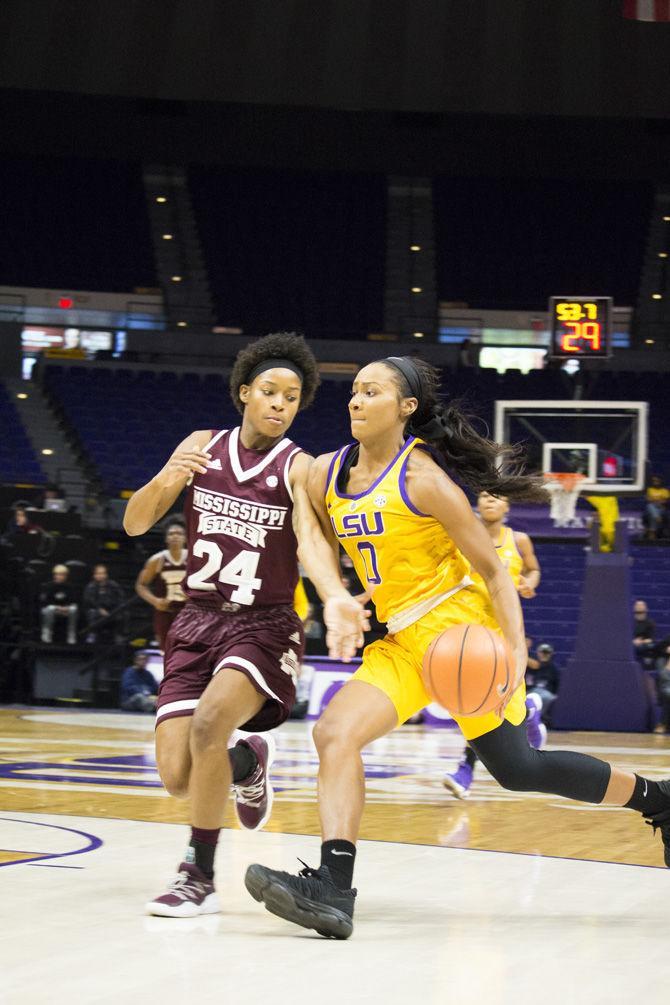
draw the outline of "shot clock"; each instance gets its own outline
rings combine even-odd
[[[549,299],[550,351],[552,357],[581,359],[596,358],[606,358],[611,356],[611,319],[612,297],[560,297],[556,296]]]

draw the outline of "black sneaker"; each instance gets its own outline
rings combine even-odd
[[[348,939],[353,931],[353,915],[356,890],[341,890],[334,884],[327,865],[315,870],[306,866],[297,876],[286,872],[269,869],[257,863],[248,867],[245,877],[246,888],[255,900],[263,903],[269,912],[303,927],[316,930],[321,936],[342,939]]]
[[[664,845],[664,855],[665,865],[670,869],[670,808],[654,815],[646,819],[646,823],[652,826],[654,835],[657,829],[660,829],[661,835]]]
[[[664,846],[664,855],[665,865],[670,869],[670,778],[657,783],[660,790],[667,798],[667,804],[666,808],[656,813],[648,815],[645,814],[646,822],[653,827],[654,835],[657,829],[660,830]]]

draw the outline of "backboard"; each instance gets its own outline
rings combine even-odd
[[[496,402],[494,435],[497,442],[523,444],[529,463],[529,470],[537,472],[574,472],[584,475],[583,490],[589,494],[638,494],[644,491],[646,473],[648,404],[644,402],[616,401],[550,400],[537,400],[500,400]]]

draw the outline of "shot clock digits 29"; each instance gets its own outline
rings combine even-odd
[[[550,338],[551,357],[568,358],[608,358],[611,354],[611,317],[612,297],[570,297],[551,297],[549,304]]]

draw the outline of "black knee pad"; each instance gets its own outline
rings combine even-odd
[[[482,762],[502,787],[514,791],[535,791],[560,795],[586,802],[599,803],[603,801],[612,770],[608,763],[584,754],[568,751],[539,751],[529,747],[525,724],[514,726],[505,720],[501,726],[470,743]]]

